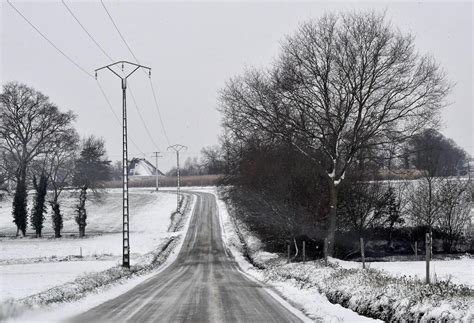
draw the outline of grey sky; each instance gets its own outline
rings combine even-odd
[[[141,63],[153,68],[152,78],[158,95],[158,100],[171,144],[180,143],[190,147],[189,152],[182,157],[197,155],[202,146],[216,144],[220,133],[220,116],[217,110],[217,92],[228,78],[240,73],[247,66],[265,67],[277,56],[280,42],[286,34],[294,32],[300,22],[318,17],[326,12],[345,10],[368,10],[385,11],[393,25],[416,36],[416,45],[419,52],[433,55],[456,85],[448,100],[452,103],[443,113],[444,133],[474,155],[473,118],[473,37],[472,33],[473,7],[472,2],[363,2],[285,2],[275,3],[269,2],[181,3],[112,1],[105,4]],[[105,138],[111,160],[119,160],[121,153],[121,129],[110,112],[94,80],[73,66],[34,31],[6,2],[1,1],[1,49],[0,82],[16,80],[32,86],[46,94],[63,109],[72,109],[78,116],[77,127],[81,135],[93,134]],[[97,49],[59,1],[49,2],[25,2],[13,1],[17,8],[60,48],[82,66],[92,72],[96,68],[109,63],[108,59]],[[101,45],[116,59],[132,59],[99,2],[82,2],[67,0],[68,5]],[[143,116],[162,152],[168,146],[161,129],[148,81],[143,73],[136,73],[130,81]],[[151,152],[157,150],[149,139],[130,98],[128,102],[130,135],[151,161]],[[103,72],[99,78],[113,104],[117,115],[121,113],[121,93],[119,79]],[[173,156],[167,153],[161,162],[165,171],[174,164]],[[134,147],[130,146],[132,156],[142,156]]]

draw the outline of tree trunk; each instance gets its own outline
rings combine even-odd
[[[86,200],[87,196],[87,186],[82,186],[81,189],[79,199],[79,203],[77,207],[77,212],[78,214],[76,218],[76,222],[78,223],[79,231],[79,237],[84,237],[85,235],[85,228],[87,224],[86,219],[87,219],[87,215],[85,205]]]
[[[332,180],[330,180],[329,189],[329,199],[330,197],[329,203],[330,207],[329,216],[329,223],[327,236],[328,238],[328,256],[334,257],[334,251],[335,233],[336,229],[337,211],[337,207],[338,191],[336,186]]]
[[[63,224],[62,215],[60,211],[60,205],[57,200],[59,199],[56,196],[52,202],[50,202],[53,214],[52,215],[52,219],[54,232],[55,234],[55,238],[60,238],[61,236],[61,231],[63,227]]]

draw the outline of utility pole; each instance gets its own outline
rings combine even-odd
[[[95,76],[97,80],[97,72],[104,69],[107,69],[121,79],[122,95],[122,102],[123,106],[122,112],[123,126],[122,131],[123,157],[122,161],[123,165],[123,240],[123,261],[122,266],[126,268],[130,268],[130,255],[129,232],[129,205],[128,182],[128,144],[127,121],[126,98],[127,78],[140,68],[149,71],[149,78],[151,75],[151,68],[126,61],[119,61],[114,63],[104,66],[95,70]],[[115,66],[121,66],[122,74],[124,71],[124,65],[131,66],[131,73],[121,75],[112,68]]]
[[[171,150],[170,149],[175,151],[177,156],[177,212],[180,212],[180,203],[181,199],[180,188],[180,173],[179,158],[179,154],[181,150],[187,150],[187,146],[182,145],[178,144],[174,144],[176,145],[169,146],[167,149],[167,150]]]
[[[159,175],[158,162],[158,158],[163,157],[163,156],[158,154],[161,152],[153,152],[155,158],[156,170],[156,191],[160,190],[159,189]]]

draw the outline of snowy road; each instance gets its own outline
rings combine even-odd
[[[300,318],[274,298],[266,290],[262,285],[244,276],[231,256],[227,255],[223,244],[215,197],[207,193],[192,193],[197,195],[196,206],[181,250],[175,262],[163,271],[118,297],[108,301],[74,318],[73,321],[81,322],[100,321],[115,321],[206,322],[301,322]]]

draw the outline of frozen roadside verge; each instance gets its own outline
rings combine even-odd
[[[238,263],[244,270],[260,280],[272,286],[287,299],[291,299],[293,305],[299,307],[310,317],[316,320],[333,321],[357,321],[370,320],[367,316],[387,321],[427,321],[431,320],[466,321],[473,320],[474,297],[473,290],[468,287],[444,283],[426,285],[419,280],[403,277],[393,277],[378,270],[346,269],[333,265],[327,267],[318,261],[286,264],[285,260],[274,254],[264,252],[260,241],[232,216],[232,208],[229,213],[224,201],[218,198],[218,206],[223,228],[223,238]]]
[[[181,248],[195,205],[196,198],[190,194],[185,194],[184,210],[183,215],[180,219],[178,224],[173,225],[174,234],[164,239],[156,249],[135,260],[130,269],[124,269],[120,265],[101,272],[84,275],[71,282],[55,287],[43,292],[18,300],[11,300],[0,304],[0,320],[17,321],[27,321],[34,317],[34,321],[59,321],[78,314],[124,293],[163,270],[175,260]]]

